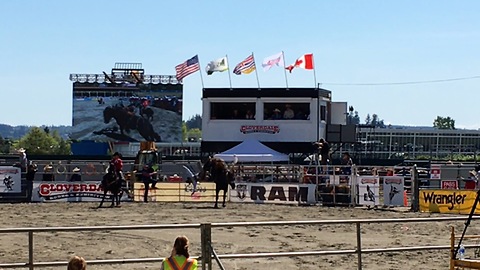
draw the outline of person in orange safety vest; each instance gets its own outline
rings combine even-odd
[[[198,263],[196,259],[191,259],[189,255],[189,239],[185,236],[180,236],[176,238],[170,257],[164,259],[162,263],[161,270],[197,270]]]

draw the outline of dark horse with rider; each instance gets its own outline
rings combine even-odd
[[[147,141],[151,141],[160,142],[161,138],[159,134],[155,132],[151,123],[148,117],[146,118],[135,114],[135,112],[130,110],[126,107],[119,105],[105,107],[103,113],[104,119],[104,123],[108,124],[112,118],[115,120],[119,127],[121,135],[125,135],[125,132],[129,133],[132,130],[137,130],[142,137]]]
[[[229,186],[233,189],[235,189],[234,176],[234,171],[227,166],[226,162],[222,159],[213,157],[209,157],[203,166],[199,176],[200,181],[203,181],[207,178],[215,183],[216,187],[216,195],[214,208],[218,208],[219,193],[223,190],[223,202],[222,206],[225,207],[226,205],[226,198]]]

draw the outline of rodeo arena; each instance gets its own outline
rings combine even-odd
[[[0,209],[2,224],[0,231],[0,269],[65,269],[70,258],[76,255],[85,258],[89,269],[159,269],[165,257],[170,256],[175,236],[184,235],[189,239],[190,256],[198,261],[199,269],[480,269],[480,236],[477,175],[480,167],[474,162],[437,161],[451,153],[476,154],[474,145],[480,145],[479,131],[434,130],[385,128],[347,124],[348,102],[334,102],[332,91],[320,88],[202,88],[202,140],[182,140],[183,84],[171,75],[146,75],[140,63],[116,63],[110,73],[92,74],[71,74],[73,107],[71,156],[33,156],[23,149],[0,158]],[[109,164],[115,152],[123,161],[122,175],[115,176]],[[436,159],[420,160],[414,157],[428,155]],[[171,269],[197,269],[177,266]],[[397,153],[408,153],[408,160]]]

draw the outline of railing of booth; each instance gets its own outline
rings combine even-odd
[[[90,231],[154,230],[171,229],[183,229],[187,228],[200,229],[201,239],[201,257],[191,257],[201,260],[202,269],[212,269],[212,259],[215,259],[221,269],[225,269],[221,261],[223,259],[260,258],[307,256],[340,255],[351,254],[357,254],[357,269],[362,269],[362,255],[373,253],[396,252],[431,250],[439,250],[450,249],[450,245],[432,246],[417,246],[386,248],[362,249],[362,235],[361,224],[368,224],[391,223],[412,223],[466,221],[467,217],[414,218],[382,219],[327,220],[293,221],[242,222],[187,224],[140,225],[114,226],[59,227],[25,228],[0,228],[0,234],[13,233],[28,233],[28,262],[18,263],[1,263],[0,268],[24,268],[33,269],[42,267],[65,266],[67,262],[58,261],[50,262],[34,262],[34,233],[45,232]],[[212,228],[227,227],[277,226],[324,225],[334,225],[336,224],[348,224],[355,225],[356,237],[356,249],[337,250],[282,252],[258,253],[236,254],[217,254],[213,248],[211,238],[212,232]],[[86,263],[90,265],[123,264],[142,263],[161,262],[163,258],[131,258],[127,259],[89,260]],[[480,245],[468,245],[467,248],[476,247],[480,247]],[[473,219],[480,219],[480,217],[473,217]]]

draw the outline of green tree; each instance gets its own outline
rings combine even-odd
[[[70,147],[69,143],[59,136],[58,132],[54,131],[48,133],[44,130],[38,127],[32,127],[27,134],[20,139],[17,143],[14,144],[15,148],[22,148],[26,149],[28,155],[29,154],[53,155],[58,154],[70,154]]]
[[[9,153],[10,151],[11,141],[7,139],[4,139],[1,135],[0,137],[0,153]]]
[[[185,121],[182,121],[182,141],[187,141],[187,125]]]
[[[433,126],[439,129],[449,129],[454,130],[455,128],[455,120],[450,117],[447,117],[437,116],[433,123]]]
[[[190,140],[199,141],[201,139],[202,135],[202,131],[198,128],[192,128],[194,129],[190,129],[187,131],[188,137],[187,135],[187,140],[192,141]]]
[[[202,128],[202,118],[199,114],[195,114],[197,115],[191,117],[190,119],[186,121],[187,129],[192,129],[197,128],[201,130]]]

